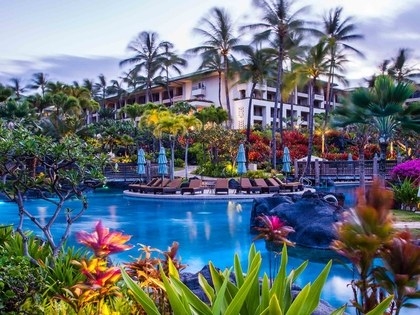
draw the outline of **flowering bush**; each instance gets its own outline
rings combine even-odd
[[[418,160],[412,160],[399,164],[396,166],[391,170],[391,175],[393,180],[398,180],[403,181],[404,179],[408,179],[412,182],[417,185],[420,184],[420,159],[416,159]]]

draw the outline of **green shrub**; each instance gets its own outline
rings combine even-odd
[[[184,167],[184,165],[185,165],[183,160],[180,158],[176,158],[174,161],[174,166],[177,167]]]
[[[21,306],[28,300],[35,300],[38,295],[36,294],[43,292],[43,283],[39,272],[39,268],[32,264],[30,262],[28,258],[20,256],[11,256],[4,251],[0,251],[0,314],[11,313],[20,313]]]
[[[405,178],[403,182],[392,185],[392,188],[394,192],[394,197],[395,201],[401,205],[399,209],[406,210],[411,210],[415,211],[418,203],[420,202],[420,198],[417,196],[418,190],[417,186],[408,178]]]

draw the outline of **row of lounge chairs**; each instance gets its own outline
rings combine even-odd
[[[226,178],[220,178],[215,180],[214,184],[210,185],[205,185],[201,179],[191,179],[187,185],[184,184],[181,178],[170,180],[166,178],[155,178],[146,184],[142,184],[134,183],[129,185],[129,190],[134,192],[160,194],[174,194],[178,193],[185,194],[190,194],[194,195],[198,193],[203,193],[205,188],[208,188],[216,194],[229,194],[229,180]],[[251,181],[249,178],[244,177],[240,179],[239,184],[236,188],[236,193],[244,192],[249,194],[252,193],[277,193],[284,189],[292,191],[302,190],[303,186],[298,182],[292,182],[286,183],[275,177],[264,179],[255,179]]]

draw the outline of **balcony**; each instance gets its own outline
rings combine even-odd
[[[206,95],[206,90],[204,86],[199,87],[197,86],[196,86],[192,88],[192,96],[195,97],[201,97]]]

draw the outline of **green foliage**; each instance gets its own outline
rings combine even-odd
[[[288,258],[286,246],[283,247],[282,257],[280,269],[271,287],[267,275],[264,275],[261,283],[259,277],[262,259],[260,253],[256,251],[255,246],[251,245],[248,257],[248,269],[245,273],[239,261],[239,257],[235,254],[233,271],[228,269],[221,271],[217,270],[213,264],[209,263],[213,287],[203,276],[199,275],[199,283],[210,302],[209,304],[202,301],[184,284],[180,281],[177,269],[169,263],[169,276],[161,272],[163,282],[172,310],[172,314],[248,314],[252,315],[259,314],[311,314],[319,304],[321,292],[327,278],[331,265],[330,261],[313,283],[308,284],[293,298],[291,288],[294,281],[304,271],[307,261],[289,274],[286,271]],[[122,268],[123,278],[136,300],[143,308],[147,314],[161,315],[161,311],[154,301],[142,290],[138,286]],[[235,278],[235,282],[230,281],[232,273]]]
[[[183,160],[179,158],[176,158],[174,162],[174,166],[177,167],[184,167],[185,164]]]
[[[0,250],[0,313],[14,312],[19,313],[22,306],[27,300],[33,300],[38,294],[44,290],[42,278],[40,275],[38,268],[31,264],[27,258],[21,256],[11,255],[6,251]]]
[[[395,184],[391,184],[392,188],[394,192],[394,197],[397,202],[401,205],[402,210],[408,209],[406,210],[416,210],[417,205],[420,201],[420,199],[417,195],[418,192],[418,188],[409,178],[405,178],[402,182]]]

